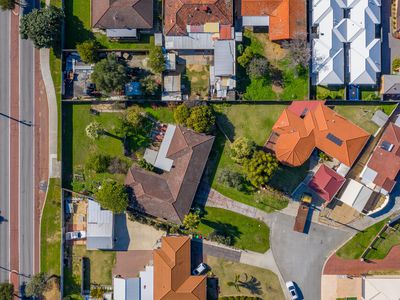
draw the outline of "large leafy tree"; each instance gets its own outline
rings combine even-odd
[[[130,106],[124,113],[123,118],[130,126],[135,127],[140,127],[143,123],[145,117],[143,109],[141,108],[137,105],[132,105],[134,106]]]
[[[95,121],[90,123],[89,123],[85,129],[86,133],[86,134],[90,139],[94,140],[99,138],[99,136],[103,131],[101,124]]]
[[[105,180],[95,194],[95,198],[103,208],[113,211],[115,213],[123,213],[126,209],[128,205],[128,195],[125,186],[115,181]]]
[[[19,2],[14,0],[0,0],[0,9],[5,10],[13,10],[17,4],[18,6],[19,4]]]
[[[240,164],[241,164],[247,159],[251,156],[254,151],[256,146],[254,142],[245,137],[240,137],[235,140],[231,145],[230,158],[231,156],[232,160]]]
[[[125,62],[118,60],[116,56],[110,53],[106,58],[100,61],[95,65],[94,70],[91,77],[97,88],[98,89],[107,93],[116,92],[122,91],[125,85],[129,81],[128,70]]]
[[[25,295],[28,297],[40,297],[48,288],[48,283],[47,281],[48,277],[46,273],[41,272],[32,276],[29,282],[27,283],[25,291]]]
[[[180,125],[186,125],[186,122],[190,115],[190,108],[184,103],[183,103],[177,107],[174,112],[174,118],[176,123]]]
[[[154,80],[152,76],[149,75],[140,80],[142,92],[146,95],[155,95],[157,91],[159,88],[159,84]]]
[[[201,219],[198,213],[192,213],[192,212],[186,215],[185,216],[183,222],[184,227],[189,230],[193,230],[197,228],[199,224]]]
[[[164,55],[162,52],[162,51],[161,47],[153,47],[150,49],[149,56],[149,66],[153,72],[158,73],[160,73],[164,71],[165,69],[165,60]]]
[[[59,41],[61,34],[61,24],[64,17],[64,12],[60,9],[54,6],[50,6],[39,9],[33,9],[29,14],[25,15],[21,18],[20,25],[20,31],[22,39],[28,39],[28,38],[32,40],[36,48],[49,48],[55,45],[57,41]]]
[[[213,128],[215,124],[215,117],[213,111],[211,107],[206,105],[202,105],[200,106],[196,106],[191,109],[189,118],[186,121],[186,125],[194,130],[194,131],[202,133],[210,133]]]
[[[11,300],[13,299],[14,287],[12,284],[8,283],[1,283],[0,286],[0,299],[7,300]]]
[[[99,44],[94,40],[88,40],[81,43],[76,46],[78,52],[82,60],[83,61],[87,63],[93,63],[97,62],[98,58],[98,54],[97,52],[99,49]]]
[[[272,154],[261,151],[256,151],[253,155],[251,159],[247,160],[244,165],[244,168],[246,172],[248,180],[256,187],[265,186],[270,179],[278,168],[279,165],[277,160]]]
[[[269,63],[267,59],[261,56],[255,56],[257,57],[253,57],[247,66],[247,73],[250,77],[255,78],[260,78],[266,76],[268,72],[269,68]]]

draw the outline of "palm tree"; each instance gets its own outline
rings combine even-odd
[[[234,280],[227,283],[228,286],[234,286],[238,293],[239,292],[240,292],[241,281],[240,280],[240,274],[235,274]]]

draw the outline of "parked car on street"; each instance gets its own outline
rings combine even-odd
[[[299,297],[295,286],[293,282],[292,281],[288,281],[287,283],[286,281],[286,286],[288,290],[291,297],[290,299],[293,300],[299,300]]]

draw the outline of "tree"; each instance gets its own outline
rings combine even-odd
[[[19,4],[20,3],[14,0],[0,0],[0,9],[5,10],[13,10],[17,4],[18,6]]]
[[[240,288],[241,284],[240,279],[240,274],[235,274],[234,280],[226,283],[228,284],[226,285],[230,286],[234,286],[238,293],[239,291],[240,293]]]
[[[165,69],[165,60],[164,55],[162,51],[162,48],[160,47],[154,46],[156,47],[152,47],[149,52],[149,66],[154,73],[162,73]]]
[[[5,300],[13,300],[14,288],[13,284],[7,283],[1,283],[0,286],[0,299]]]
[[[210,133],[213,128],[215,124],[215,117],[212,110],[211,106],[203,105],[199,106],[197,106],[193,107],[190,111],[190,115],[186,122],[186,125],[191,128],[195,131],[201,133]]]
[[[87,169],[95,171],[97,173],[103,173],[107,171],[109,166],[110,166],[111,158],[109,155],[105,155],[96,153],[96,154],[89,156],[89,158],[86,164]]]
[[[98,61],[98,55],[97,51],[99,50],[99,45],[97,41],[93,40],[88,40],[76,45],[76,47],[81,59],[86,63],[94,63]]]
[[[196,213],[191,212],[184,216],[183,225],[187,230],[193,230],[197,228],[201,220],[200,215],[197,213]]]
[[[239,138],[238,138],[231,144],[230,149],[230,155],[231,159],[237,163],[241,164],[252,155],[256,147],[256,144],[252,141],[245,137],[241,137]]]
[[[398,58],[394,58],[392,62],[392,73],[398,73],[400,68],[400,58],[396,57]]]
[[[112,211],[115,213],[123,213],[126,209],[128,205],[128,195],[125,186],[112,180],[104,180],[101,186],[94,195],[99,204],[104,208]]]
[[[295,67],[299,65],[303,68],[306,69],[308,66],[311,56],[310,48],[308,47],[306,35],[300,34],[302,35],[298,35],[293,39],[289,41],[284,41],[282,45],[283,48],[288,49],[288,54],[287,56],[292,63],[292,66]]]
[[[114,54],[109,54],[106,58],[98,62],[95,66],[91,77],[97,88],[98,89],[107,93],[110,93],[115,91],[118,92],[123,91],[125,84],[129,82],[128,69],[125,62],[118,60]]]
[[[269,63],[267,59],[261,56],[255,56],[257,57],[253,57],[247,66],[247,73],[250,77],[255,78],[260,78],[266,76],[268,72],[269,68]]]
[[[97,286],[96,287],[91,289],[90,292],[90,296],[94,299],[102,299],[104,298],[104,294],[106,291],[105,287]]]
[[[43,272],[33,275],[27,284],[25,290],[25,295],[28,297],[40,297],[48,288],[47,278],[48,278],[47,274]]]
[[[103,128],[102,128],[101,124],[95,121],[93,122],[92,122],[88,125],[87,126],[85,130],[88,137],[93,140],[98,139],[100,134],[103,132]]]
[[[229,187],[235,188],[240,191],[244,189],[244,180],[243,175],[239,173],[226,168],[223,168],[221,172],[218,177],[218,181],[223,184],[228,186]]]
[[[142,108],[137,105],[132,105],[134,106],[130,106],[124,113],[123,117],[126,122],[131,126],[135,128],[141,126],[144,120],[144,113]]]
[[[247,68],[246,67],[253,57],[254,55],[252,48],[248,47],[246,47],[242,55],[238,57],[238,62],[243,68]]]
[[[126,174],[129,168],[128,162],[118,157],[114,157],[110,162],[108,168],[108,172],[112,174]]]
[[[61,26],[64,16],[65,18],[64,12],[60,9],[56,7],[51,5],[52,6],[47,6],[39,10],[34,8],[29,14],[23,15],[20,21],[20,34],[23,39],[28,39],[28,38],[32,40],[36,48],[49,48],[53,46],[58,42],[61,35]]]
[[[151,75],[149,75],[140,80],[142,92],[146,95],[155,95],[155,94],[159,88],[159,84],[153,79]]]
[[[190,115],[190,108],[184,103],[182,103],[175,109],[174,114],[174,118],[176,123],[180,125],[186,126],[186,122]]]
[[[260,150],[255,152],[252,157],[244,164],[244,168],[246,172],[248,180],[256,187],[262,186],[266,185],[269,180],[277,169],[278,167],[278,163],[275,157],[271,154]]]

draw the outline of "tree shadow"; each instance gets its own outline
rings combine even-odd
[[[223,134],[227,136],[230,141],[233,141],[235,136],[235,128],[234,126],[226,115],[226,114],[220,112],[216,112],[216,122],[217,126]]]
[[[83,21],[73,14],[73,9],[74,1],[65,1],[64,7],[66,16],[65,20],[65,24],[66,48],[69,49],[75,49],[77,43],[80,43],[86,40],[95,39],[94,33],[86,28],[85,27]]]
[[[253,295],[260,295],[262,294],[262,290],[261,283],[258,279],[253,276],[251,276],[248,280],[247,275],[246,273],[246,280],[244,281],[239,281],[239,286],[244,288],[248,290]]]
[[[238,227],[231,224],[225,223],[218,221],[217,222],[208,220],[203,218],[202,223],[205,225],[210,227],[214,229],[214,231],[221,235],[228,236],[232,239],[233,243],[242,235],[242,233],[238,228]],[[206,211],[204,215],[207,215]]]
[[[71,184],[73,171],[73,107],[71,104],[63,103],[61,104],[62,108],[62,155],[62,186],[66,188],[71,188]]]

